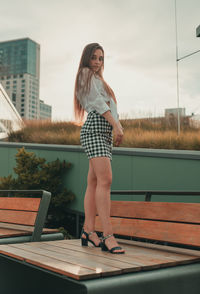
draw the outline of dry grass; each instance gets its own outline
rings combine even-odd
[[[125,131],[124,136],[123,142],[121,146],[128,147],[142,148],[163,149],[196,150],[200,150],[200,131],[196,132],[188,132],[190,131],[183,132],[178,136],[176,131],[146,131],[139,129],[134,129],[127,131]]]
[[[181,133],[178,137],[176,127],[176,121],[168,121],[164,118],[150,118],[148,119],[144,119],[122,120],[121,123],[124,128],[124,138],[121,147],[149,148],[162,149],[171,149],[194,150],[200,150],[200,129],[196,129],[190,126],[189,123],[188,118],[184,118],[181,122],[182,130],[181,128]],[[75,145],[80,145],[80,132],[81,126],[72,122],[30,121],[26,121],[24,129],[10,134],[8,141],[17,142],[26,142],[35,143],[52,144]]]
[[[25,127],[21,130],[16,132],[10,133],[8,141],[17,142],[41,143],[46,144],[55,144],[76,145],[80,145],[80,138],[79,140],[80,133],[80,129],[81,127],[71,122],[56,122],[46,121],[32,120],[30,121],[25,121]]]

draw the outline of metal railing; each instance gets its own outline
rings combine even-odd
[[[194,196],[200,196],[200,191],[171,191],[173,190],[166,191],[160,190],[162,191],[156,190],[113,190],[112,192],[111,190],[111,195],[145,195],[145,201],[151,201],[151,197],[157,195],[175,196],[189,196],[187,195]]]

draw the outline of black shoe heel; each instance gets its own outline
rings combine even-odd
[[[113,236],[113,234],[110,235],[108,235],[102,238],[101,246],[101,250],[103,251],[107,251],[113,254],[123,254],[126,252],[124,251],[115,251],[117,250],[121,250],[123,249],[119,246],[114,247],[110,249],[109,250],[105,243],[106,239],[107,239]]]
[[[102,242],[101,245],[101,250],[104,251],[108,251],[108,249],[106,245],[105,246],[105,242]]]
[[[90,241],[89,236],[93,233],[94,233],[94,231],[92,232],[88,232],[90,233],[85,232],[83,228],[81,235],[81,245],[84,246],[88,246],[88,242],[92,243],[94,246],[95,247],[101,247],[101,241],[97,246],[91,239]],[[83,233],[85,236],[85,238],[82,237]]]
[[[81,245],[84,246],[88,246],[88,240],[85,238],[81,238]]]

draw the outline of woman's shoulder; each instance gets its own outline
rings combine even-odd
[[[83,67],[82,69],[81,67],[80,73],[84,75],[89,75],[87,74],[92,73],[92,70],[91,69],[87,67]]]

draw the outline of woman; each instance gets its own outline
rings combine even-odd
[[[84,148],[89,160],[89,168],[87,182],[87,187],[84,200],[85,218],[84,228],[81,236],[82,246],[87,246],[89,241],[96,247],[100,247],[104,251],[108,251],[115,254],[121,254],[125,252],[118,244],[112,233],[112,226],[110,220],[110,188],[112,181],[112,173],[110,160],[112,160],[112,129],[113,131],[117,147],[121,143],[123,135],[123,130],[118,118],[116,103],[116,99],[113,91],[105,81],[102,74],[104,67],[104,49],[97,43],[90,43],[84,49],[81,58],[75,83],[74,104],[75,118],[83,120],[85,110],[88,114],[87,119],[81,130],[81,143]],[[103,236],[101,241],[94,230],[95,223],[96,209],[100,218],[103,229]]]

